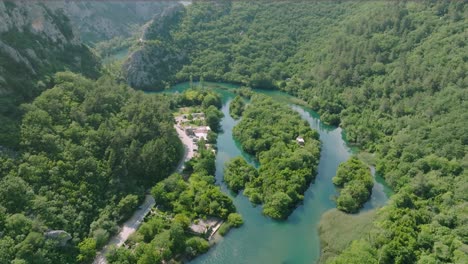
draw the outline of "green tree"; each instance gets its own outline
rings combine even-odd
[[[126,219],[127,218],[131,215],[138,204],[138,197],[135,195],[133,195],[129,194],[120,200],[117,206],[119,213],[122,217],[122,219]]]
[[[14,238],[21,235],[26,236],[32,229],[33,222],[23,214],[18,213],[10,216],[6,219],[5,224],[5,230],[8,235]]]
[[[241,116],[244,110],[245,106],[245,104],[241,96],[238,95],[232,100],[229,106],[229,111],[231,116],[235,119],[239,119]]]
[[[117,247],[113,246],[115,247],[110,248],[107,255],[106,256],[107,261],[112,264],[130,264],[135,263],[137,262],[135,256],[127,249],[123,247]]]
[[[230,213],[228,217],[228,222],[231,226],[236,227],[238,227],[242,225],[243,224],[243,220],[241,215],[237,213]]]
[[[250,165],[241,157],[237,157],[230,160],[225,166],[224,176],[224,180],[230,189],[237,193],[242,189],[243,189],[246,183],[251,181],[255,179],[258,175],[257,171],[254,167]]]
[[[12,213],[18,212],[22,212],[31,202],[32,196],[33,198],[33,193],[30,186],[21,178],[13,176],[8,176],[0,180],[0,204]]]
[[[202,254],[208,251],[209,247],[209,243],[206,240],[199,237],[193,237],[188,239],[185,243],[186,243],[186,247],[185,251],[190,257],[194,257],[198,255]]]
[[[273,195],[269,199],[265,201],[264,209],[263,210],[264,214],[269,216],[273,218],[277,218],[279,219],[283,218],[288,215],[291,210],[292,205],[293,201],[288,195],[282,192],[278,192]]]
[[[357,212],[370,197],[373,184],[373,178],[367,165],[355,157],[351,157],[349,160],[339,165],[336,176],[333,179],[333,183],[339,187],[341,187],[340,193],[336,201],[338,209],[349,213],[353,213]]]
[[[88,262],[94,259],[94,258],[96,254],[96,240],[93,238],[87,238],[78,244],[79,253],[80,252],[77,258],[77,261],[82,262]]]
[[[222,117],[223,117],[223,113],[216,108],[215,106],[211,105],[209,107],[204,110],[205,114],[205,120],[207,124],[211,129],[212,131],[217,132],[219,131],[219,123]]]
[[[351,245],[339,256],[326,262],[332,264],[356,264],[367,263],[371,264],[375,263],[379,263],[375,249],[367,242],[360,240],[356,241],[353,241]]]

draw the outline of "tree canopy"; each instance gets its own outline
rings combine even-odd
[[[333,179],[333,183],[340,188],[340,193],[336,200],[338,209],[349,213],[353,213],[357,212],[370,197],[374,182],[370,170],[367,165],[354,156],[347,161],[340,164],[337,170],[337,174]]]
[[[320,151],[320,144],[317,131],[312,130],[306,121],[302,120],[300,116],[286,105],[276,102],[264,95],[254,95],[243,113],[242,120],[233,128],[233,135],[240,143],[244,151],[256,157],[260,164],[258,175],[254,168],[247,164],[241,158],[237,158],[228,163],[225,173],[225,180],[230,188],[237,191],[245,187],[244,193],[254,204],[263,203],[263,213],[273,218],[286,219],[295,207],[303,198],[303,194],[316,174]],[[303,145],[295,140],[300,136],[305,140]]]
[[[376,169],[397,193],[391,200],[391,205],[383,208],[377,234],[370,246],[376,249],[381,263],[446,262],[466,262],[466,211],[460,210],[467,201],[466,192],[467,115],[466,38],[466,4],[462,1],[409,1],[405,2],[363,1],[276,2],[272,3],[236,1],[220,5],[197,1],[188,8],[178,29],[173,32],[172,44],[187,54],[188,62],[172,71],[176,81],[186,81],[191,76],[204,76],[205,80],[234,82],[259,88],[278,88],[302,99],[321,115],[322,121],[344,127],[347,141],[375,154]],[[254,140],[256,134],[249,134],[243,145],[247,152],[252,153],[265,147],[268,141]],[[261,195],[252,195],[257,201],[261,201]],[[285,197],[279,193],[276,198]]]
[[[117,229],[117,224],[129,217],[141,199],[145,189],[168,176],[178,163],[183,149],[174,129],[169,105],[162,97],[134,91],[106,77],[93,81],[72,73],[57,73],[54,78],[55,86],[43,93],[30,104],[24,106],[25,113],[21,128],[21,155],[16,159],[3,158],[0,173],[0,208],[2,231],[0,243],[5,245],[12,242],[17,246],[10,249],[4,259],[8,261],[24,261],[38,263],[69,263],[79,261],[85,262],[93,258],[95,253]],[[60,246],[59,241],[44,236],[45,230],[63,230],[73,238],[64,246]]]

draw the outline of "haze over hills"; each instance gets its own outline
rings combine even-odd
[[[156,16],[162,13],[164,9],[177,4],[177,1],[66,1],[51,1],[44,3],[50,8],[54,10],[59,9],[63,9],[64,13],[69,17],[81,36],[81,40],[86,43],[95,43],[106,40],[109,40],[116,37],[125,38],[131,37],[136,32],[141,31],[140,27]]]

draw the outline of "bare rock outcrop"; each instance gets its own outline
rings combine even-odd
[[[170,32],[173,28],[178,26],[181,19],[185,11],[184,5],[178,5],[167,9],[160,15],[155,16],[146,26],[139,44],[139,48],[133,52],[129,56],[122,66],[122,70],[129,85],[137,89],[150,90],[159,90],[163,89],[172,81],[172,77],[182,66],[187,60],[187,56],[185,52],[177,46],[171,38]]]
[[[118,37],[128,37],[134,34],[143,25],[149,21],[155,16],[160,14],[168,7],[176,5],[177,1],[143,1],[52,1],[46,2],[46,5],[53,10],[63,10],[64,14],[68,16],[78,31],[84,43],[93,43]]]

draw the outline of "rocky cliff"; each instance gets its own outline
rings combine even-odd
[[[77,29],[84,43],[95,43],[100,41],[107,40],[117,37],[128,37],[139,31],[139,28],[150,20],[156,15],[160,14],[168,7],[176,5],[177,1],[50,1],[45,4],[53,10],[62,9],[65,14],[69,17],[73,24]]]
[[[170,32],[177,27],[185,12],[184,5],[177,5],[172,7],[165,9],[163,13],[154,17],[145,27],[144,31],[135,51],[131,53],[129,57],[124,63],[122,67],[123,72],[128,84],[134,88],[148,90],[160,90],[165,88],[171,81],[176,72],[180,69],[187,59],[186,55],[172,39]]]
[[[18,105],[35,97],[49,85],[51,75],[58,71],[66,69],[81,73],[89,77],[98,77],[99,64],[97,59],[87,47],[81,43],[77,33],[72,28],[69,20],[63,12],[51,9],[40,2],[20,1],[0,1],[0,124],[0,145],[14,145],[15,139],[18,133],[10,133],[17,128],[16,120],[19,115]]]

